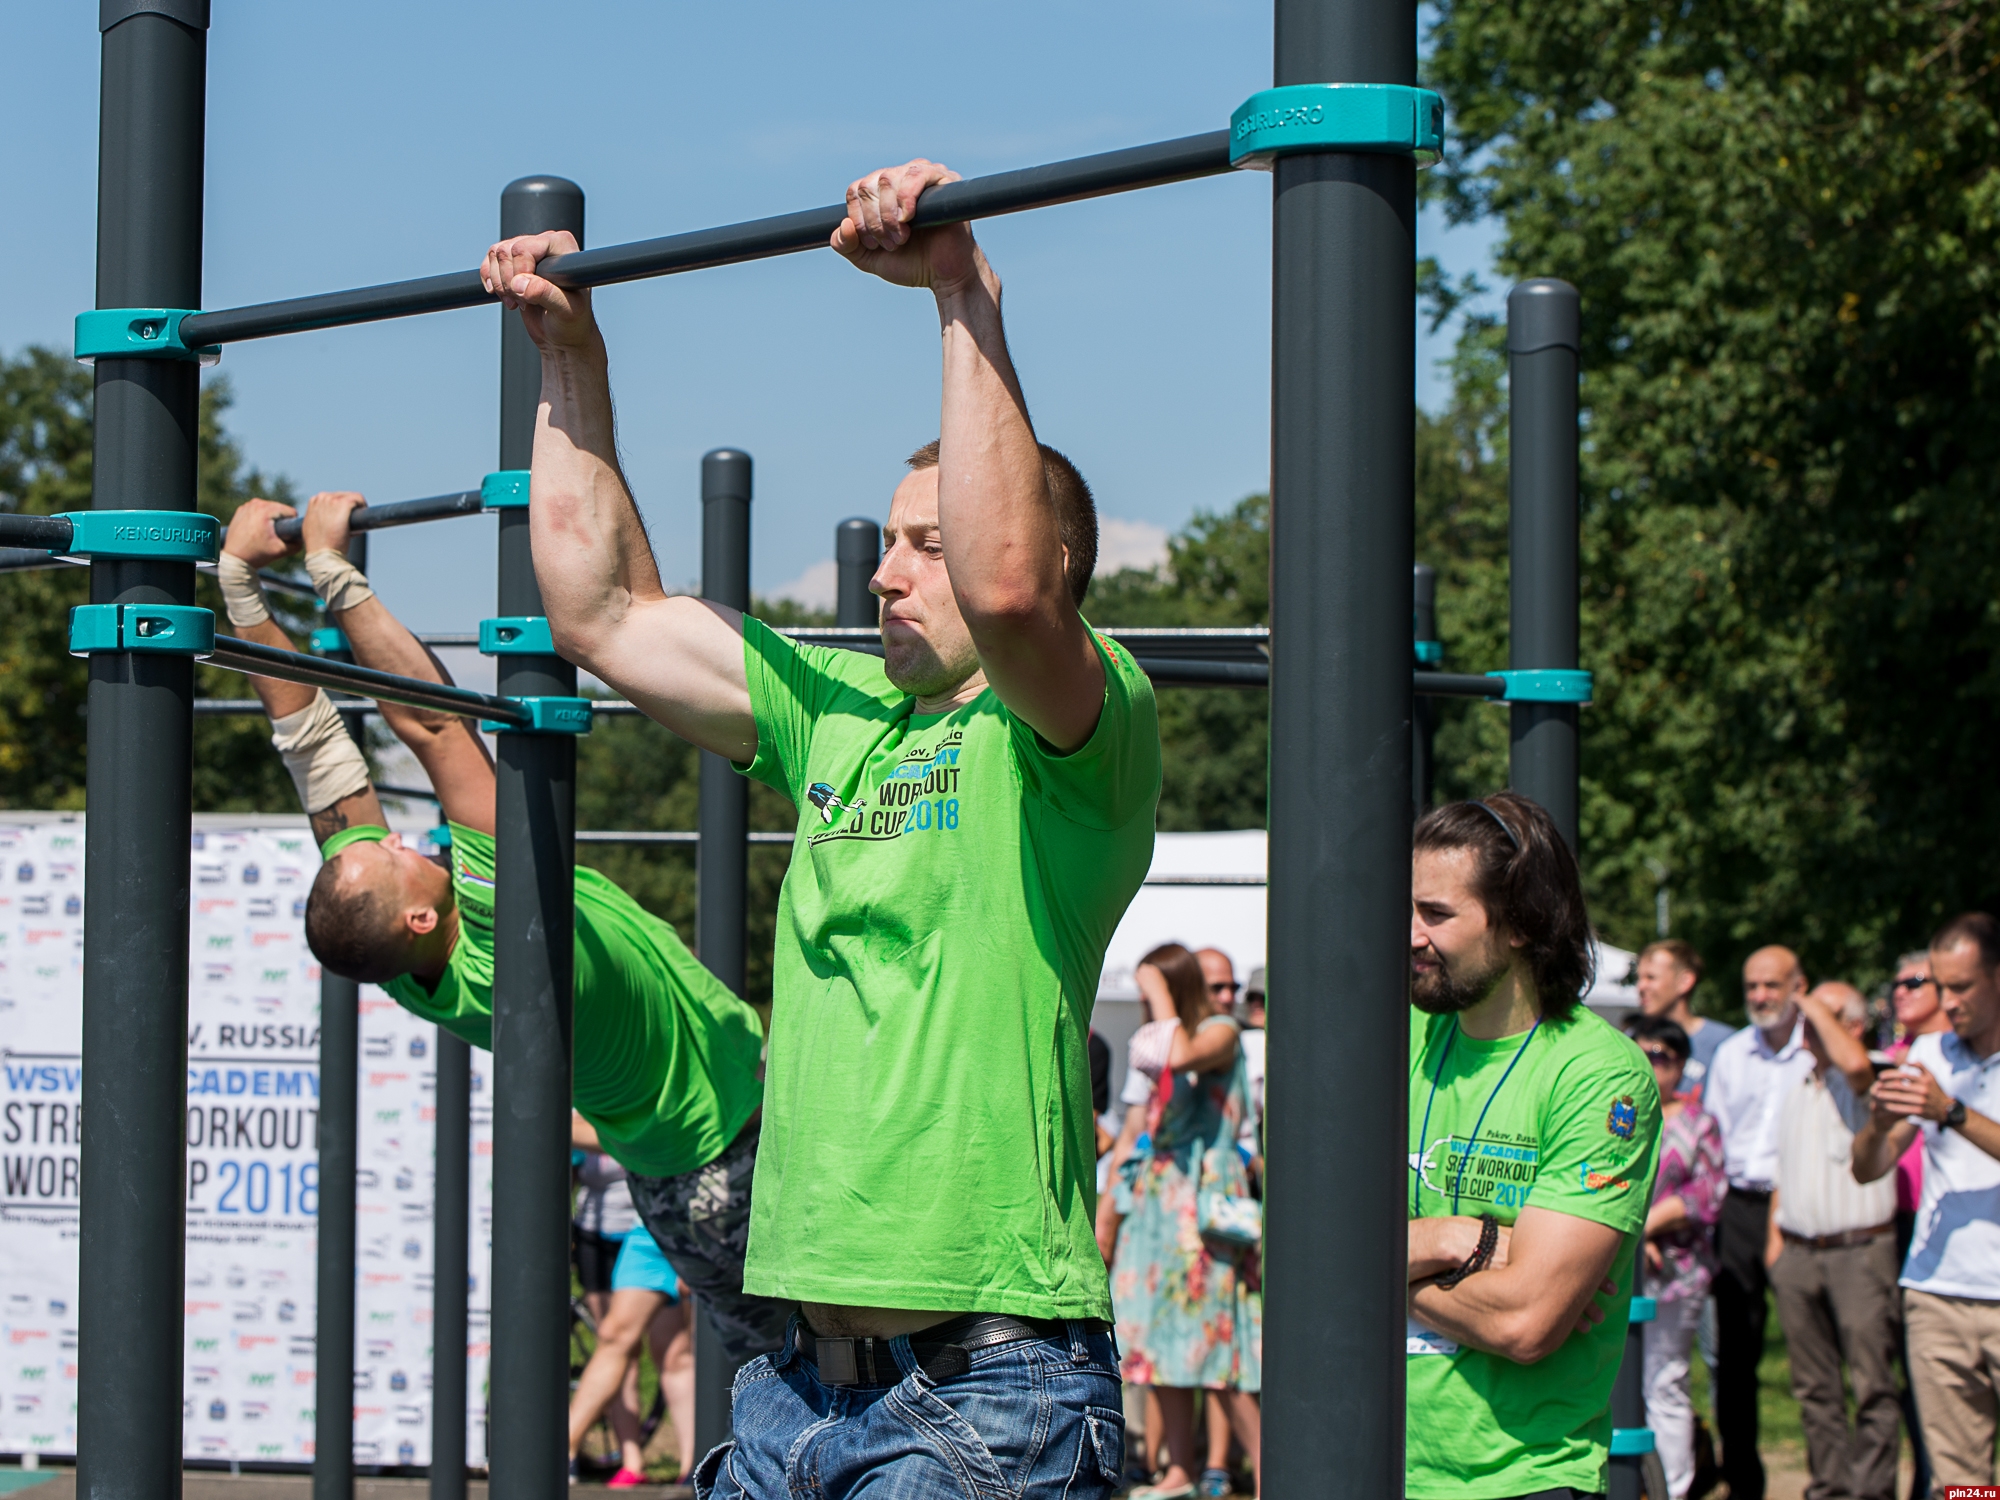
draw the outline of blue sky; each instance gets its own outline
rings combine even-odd
[[[1270,5],[1226,0],[890,4],[694,6],[667,0],[307,5],[288,0],[214,0],[210,48],[205,307],[221,307],[472,266],[496,232],[499,189],[528,172],[569,175],[588,192],[588,242],[599,245],[824,204],[862,171],[924,153],[971,175],[1223,127],[1236,103],[1270,82]],[[988,222],[978,233],[1005,281],[1011,342],[1041,436],[1074,457],[1097,490],[1110,558],[1142,557],[1199,508],[1222,508],[1266,483],[1269,379],[1269,177],[1248,173]],[[814,592],[840,517],[883,514],[904,454],[936,433],[936,323],[927,297],[873,283],[826,252],[601,290],[597,304],[611,350],[625,458],[670,581],[698,576],[698,458],[716,445],[744,447],[757,463],[752,576],[759,592]],[[222,365],[237,398],[228,422],[254,463],[311,490],[355,487],[380,502],[467,488],[496,464],[498,312],[481,309],[229,347]],[[0,110],[18,262],[46,270],[0,304],[0,351],[38,342],[63,347],[93,288],[98,37],[89,0],[15,8],[0,65]],[[418,629],[465,629],[493,608],[490,519],[411,528],[377,540],[371,571],[386,599]],[[1492,236],[1424,218],[1420,248],[1457,269],[1485,266]],[[1434,403],[1443,338],[1420,348],[1418,398]]]

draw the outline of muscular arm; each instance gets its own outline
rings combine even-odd
[[[1068,591],[1055,506],[1048,491],[1037,441],[1005,340],[999,279],[963,224],[913,232],[909,225],[922,192],[957,175],[922,159],[857,180],[848,190],[848,217],[833,237],[833,247],[862,269],[894,283],[931,289],[941,324],[943,379],[939,474],[939,526],[947,572],[987,680],[1007,706],[1059,750],[1075,749],[1090,738],[1101,712],[1105,687],[1102,663]]]
[[[618,463],[607,354],[585,291],[564,291],[532,273],[541,259],[577,248],[567,233],[521,237],[492,247],[481,274],[509,308],[518,308],[542,355],[542,394],[534,446],[530,518],[537,575],[558,652],[603,679],[676,734],[741,765],[754,759],[758,742],[744,665],[741,616],[733,609],[665,592],[637,509]]]
[[[1522,1211],[1513,1229],[1505,1265],[1475,1273],[1448,1291],[1426,1280],[1412,1284],[1409,1309],[1421,1323],[1453,1340],[1524,1364],[1535,1363],[1551,1354],[1580,1326],[1601,1321],[1602,1312],[1592,1304],[1598,1293],[1616,1291],[1605,1280],[1624,1238],[1619,1230],[1588,1220],[1530,1206]],[[1416,1266],[1417,1225],[1433,1221],[1412,1222],[1412,1266]]]
[[[293,515],[292,507],[254,498],[241,505],[231,522],[224,549],[254,568],[265,566],[292,551],[278,538],[272,526],[277,519]],[[319,845],[350,826],[386,826],[386,819],[372,785],[308,815],[310,829]],[[290,716],[311,706],[319,690],[285,680],[252,675],[248,678],[268,717],[275,721]],[[269,618],[247,625],[230,624],[230,630],[240,638],[287,651],[296,651],[297,643],[274,620]]]
[[[495,832],[495,772],[473,722],[455,715],[380,703],[383,719],[418,760],[439,796],[444,817],[487,835]],[[328,618],[345,633],[358,664],[414,679],[449,684],[452,678],[435,656],[375,597],[343,610],[329,610]],[[345,553],[348,537],[347,515],[362,499],[350,493],[315,495],[304,525],[304,545],[309,553],[324,549]]]

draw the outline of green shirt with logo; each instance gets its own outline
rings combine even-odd
[[[1545,1021],[1533,1031],[1484,1042],[1464,1035],[1455,1019],[1412,1010],[1409,1129],[1411,1217],[1488,1213],[1509,1226],[1528,1205],[1615,1227],[1625,1235],[1609,1273],[1619,1292],[1597,1300],[1606,1318],[1588,1332],[1573,1333],[1547,1358],[1529,1366],[1455,1343],[1411,1320],[1407,1332],[1407,1494],[1412,1497],[1507,1497],[1567,1486],[1585,1492],[1604,1492],[1610,1434],[1609,1396],[1624,1350],[1635,1257],[1652,1194],[1661,1122],[1660,1099],[1649,1067],[1636,1044],[1581,1006],[1565,1021]]]
[[[797,838],[780,899],[766,1096],[745,1287],[761,1295],[842,1305],[1109,1319],[1108,1275],[1094,1239],[1095,1149],[1086,1036],[1105,948],[1150,865],[1161,760],[1151,684],[1124,649],[1095,636],[1107,681],[1103,709],[1091,739],[1069,754],[1056,753],[990,691],[950,713],[919,715],[874,656],[795,644],[752,619],[744,621],[745,659],[759,739],[748,773],[790,796],[799,808]]]
[[[598,1132],[604,1151],[635,1174],[662,1177],[692,1171],[717,1157],[759,1107],[762,1089],[756,1073],[763,1040],[759,1016],[700,964],[675,933],[599,872],[582,866],[574,870],[573,1104]],[[493,837],[453,823],[449,858],[460,929],[446,969],[433,990],[412,975],[400,976],[382,987],[404,1008],[480,1049],[491,1049],[495,870]]]

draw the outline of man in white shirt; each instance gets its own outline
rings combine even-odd
[[[1853,986],[1833,981],[1816,987],[1800,1003],[1814,1069],[1791,1090],[1780,1105],[1777,1172],[1766,1261],[1790,1357],[1793,1393],[1800,1407],[1814,1494],[1865,1500],[1895,1500],[1900,1404],[1895,1365],[1900,1317],[1895,1236],[1895,1183],[1890,1177],[1865,1185],[1855,1181],[1849,1162],[1857,1126],[1866,1127],[1873,1069],[1861,1040],[1867,1017],[1866,1000]],[[1853,1390],[1855,1417],[1850,1430],[1842,1373],[1843,1358]]]
[[[1901,1277],[1911,1377],[1936,1489],[1995,1483],[1996,1406],[2000,1404],[2000,919],[1972,912],[1948,923],[1930,942],[1930,971],[1952,1030],[1918,1036],[1901,1067],[1882,1074],[1871,1093],[1872,1118],[1853,1143],[1853,1174],[1861,1182],[1887,1178],[1910,1141],[1921,1133],[1925,1148],[1922,1194],[1913,1241]]]
[[[1704,965],[1697,950],[1680,938],[1655,940],[1640,951],[1636,967],[1635,983],[1643,1015],[1674,1021],[1690,1039],[1691,1051],[1678,1092],[1688,1103],[1699,1109],[1705,1080],[1717,1049],[1736,1029],[1692,1012],[1691,998],[1703,975]]]
[[[1733,1500],[1764,1500],[1765,1476],[1758,1450],[1758,1365],[1762,1352],[1767,1312],[1765,1259],[1771,1194],[1776,1184],[1779,1106],[1815,1065],[1803,1039],[1799,1003],[1808,986],[1797,955],[1783,946],[1768,946],[1753,953],[1743,966],[1743,994],[1751,1025],[1729,1037],[1718,1049],[1704,1087],[1704,1109],[1716,1119],[1722,1135],[1728,1188],[1717,1231],[1718,1271],[1712,1286],[1718,1314],[1714,1401],[1718,1433],[1724,1447],[1723,1472]]]

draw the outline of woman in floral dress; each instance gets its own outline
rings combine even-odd
[[[1194,1495],[1196,1392],[1205,1389],[1222,1392],[1238,1437],[1256,1470],[1259,1425],[1256,1397],[1261,1385],[1260,1247],[1202,1233],[1197,1197],[1210,1195],[1249,1200],[1248,1173],[1235,1144],[1248,1104],[1236,1022],[1213,1011],[1199,963],[1185,947],[1170,943],[1146,955],[1135,975],[1154,1022],[1177,1022],[1145,1121],[1148,1139],[1139,1150],[1130,1125],[1113,1153],[1114,1188],[1104,1207],[1107,1233],[1119,1214],[1112,1268],[1112,1288],[1125,1380],[1156,1389],[1170,1463],[1157,1486],[1133,1492],[1133,1500],[1173,1500]]]
[[[1672,1500],[1685,1500],[1694,1477],[1694,1415],[1688,1389],[1691,1345],[1717,1264],[1712,1235],[1726,1188],[1721,1134],[1714,1119],[1676,1096],[1692,1047],[1684,1028],[1663,1017],[1640,1017],[1627,1028],[1650,1061],[1662,1095],[1663,1124],[1654,1199],[1645,1226],[1646,1295],[1657,1299],[1657,1315],[1645,1338],[1644,1378],[1648,1423],[1653,1433]]]

